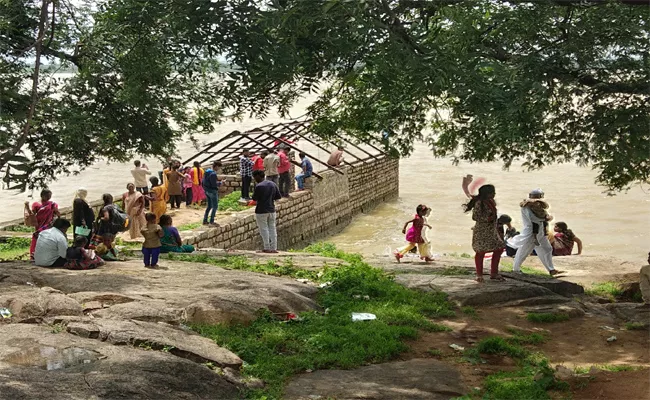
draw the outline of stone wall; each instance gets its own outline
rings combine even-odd
[[[348,225],[356,214],[369,211],[378,204],[397,197],[399,186],[399,160],[380,158],[375,162],[366,164],[360,163],[343,166],[344,176],[330,170],[321,172],[322,180],[312,178],[312,190],[292,193],[290,197],[276,202],[278,245],[279,249],[296,248],[340,231]],[[207,230],[197,230],[189,234],[183,233],[185,243],[204,248],[260,249],[261,241],[255,220],[254,209],[249,209],[219,221],[220,227]],[[230,187],[236,187],[237,181],[241,186],[240,176],[234,176]]]

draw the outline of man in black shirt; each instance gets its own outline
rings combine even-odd
[[[273,181],[265,180],[265,175],[264,171],[257,170],[253,172],[253,177],[256,183],[252,199],[256,202],[255,217],[263,242],[263,248],[262,252],[267,253],[277,253],[277,244],[276,215],[274,201],[282,198],[281,194],[278,187]]]

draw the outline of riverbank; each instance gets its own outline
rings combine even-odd
[[[581,292],[581,287],[560,279],[527,273],[527,281],[513,275],[504,282],[473,283],[471,258],[445,257],[431,265],[414,261],[398,265],[388,258],[364,259],[323,245],[308,248],[318,253],[283,253],[273,257],[249,252],[209,251],[191,255],[176,255],[164,258],[161,270],[144,270],[139,260],[114,263],[93,271],[71,271],[33,267],[26,263],[0,263],[0,307],[7,307],[15,315],[0,322],[0,371],[6,378],[0,385],[13,398],[36,398],[47,393],[50,398],[90,397],[169,398],[192,396],[200,398],[310,398],[314,396],[348,398],[359,392],[385,399],[402,392],[404,399],[470,397],[504,392],[512,394],[577,395],[589,389],[592,381],[607,393],[625,385],[628,395],[645,388],[639,378],[648,372],[616,372],[615,378],[597,371],[567,376],[554,370],[557,364],[582,373],[594,364],[613,371],[650,367],[647,331],[633,329],[648,326],[649,313],[636,311],[636,304],[616,303]],[[376,321],[352,322],[350,312],[364,312],[376,315]],[[506,385],[515,377],[520,384],[516,388]],[[191,327],[212,341],[196,335],[187,329]],[[585,265],[576,265],[576,269],[589,270]],[[41,382],[26,387],[22,382]],[[532,379],[539,373],[544,379]]]

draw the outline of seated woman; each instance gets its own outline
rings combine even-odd
[[[97,256],[93,250],[86,250],[85,248],[88,242],[86,237],[82,236],[77,236],[74,241],[74,245],[66,250],[66,260],[65,268],[73,270],[81,270],[94,269],[105,264],[105,262],[98,256]]]
[[[162,215],[160,218],[160,225],[163,229],[164,235],[161,239],[162,246],[161,249],[161,253],[191,253],[196,249],[191,245],[183,245],[182,240],[177,229],[172,226],[172,218],[168,215]]]
[[[106,233],[100,237],[101,243],[96,246],[96,252],[103,260],[108,261],[121,261],[118,257],[117,251],[114,246],[113,242],[115,238],[115,235],[111,233]]]
[[[574,243],[578,245],[578,251],[577,255],[582,255],[582,242],[568,227],[566,223],[562,222],[557,222],[554,227],[555,234],[552,238],[551,243],[553,247],[553,256],[569,256],[572,254]]]

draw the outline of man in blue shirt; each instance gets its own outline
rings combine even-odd
[[[253,178],[257,184],[254,189],[253,195],[253,199],[256,203],[255,215],[257,223],[263,243],[263,248],[262,252],[267,253],[277,253],[277,241],[276,218],[275,206],[274,201],[282,198],[281,194],[278,187],[273,181],[265,180],[265,175],[264,171],[257,170],[253,172]]]
[[[204,175],[202,184],[207,200],[207,207],[204,216],[203,225],[210,225],[214,226],[215,215],[218,209],[218,203],[219,199],[218,194],[218,190],[222,183],[217,177],[216,169],[221,166],[221,162],[215,161],[212,166],[213,167],[206,170]],[[211,218],[208,220],[209,213]]]
[[[304,153],[300,152],[299,156],[301,160],[302,172],[295,176],[295,179],[297,183],[298,190],[304,190],[304,180],[312,176],[313,172],[313,167],[311,162]]]

